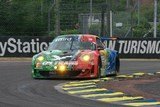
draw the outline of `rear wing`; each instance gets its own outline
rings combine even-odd
[[[103,42],[107,40],[117,40],[119,39],[114,37],[112,38],[102,37],[99,39]]]
[[[101,37],[100,39],[106,49],[107,48],[113,50],[115,50],[117,42],[118,42],[119,38],[113,37],[109,38],[105,37]]]

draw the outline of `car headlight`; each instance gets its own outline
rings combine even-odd
[[[39,56],[37,59],[37,61],[41,62],[45,59],[44,58],[43,56]]]
[[[44,59],[44,57],[42,56],[38,56],[40,57],[37,57],[35,64],[36,68],[41,68],[42,66],[42,62]]]
[[[82,56],[83,61],[87,61],[86,62],[90,60],[91,58],[91,56],[87,54]]]
[[[42,66],[42,64],[38,62],[37,64],[36,62],[36,68],[41,68]]]
[[[61,73],[65,71],[66,71],[67,67],[66,69],[66,65],[60,65],[59,64],[58,69]]]

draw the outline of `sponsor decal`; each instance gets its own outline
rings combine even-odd
[[[59,60],[58,65],[78,65],[78,61],[60,61]]]
[[[116,50],[121,54],[160,54],[160,40],[120,40],[116,41],[104,41],[104,43],[106,47],[111,49],[112,50]]]
[[[58,65],[78,65],[78,61],[60,61],[55,63]],[[45,66],[50,66],[54,65],[54,62],[53,62],[46,61],[41,64]]]
[[[52,59],[53,57],[55,61],[64,59],[68,58],[72,58],[74,56],[65,56],[61,57],[57,55],[52,55]]]
[[[33,38],[27,41],[23,40],[25,39],[15,38],[9,38],[5,41],[0,41],[0,56],[5,56],[5,54],[11,54],[18,53],[22,54],[33,53],[38,53],[45,50],[46,47],[48,47],[48,43],[46,42],[40,42],[40,39],[38,38]]]
[[[55,42],[64,41],[71,41],[73,39],[71,38],[58,38],[54,40]]]
[[[53,62],[46,61],[41,64],[44,66],[49,66],[53,65]]]

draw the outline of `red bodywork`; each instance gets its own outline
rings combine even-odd
[[[94,78],[98,76],[98,70],[99,58],[100,54],[98,50],[82,50],[79,55],[78,60],[77,58],[78,64],[78,65],[74,67],[75,72],[76,71],[81,70],[82,72],[77,76],[75,77],[78,78]],[[85,35],[81,36],[81,41],[87,42],[91,42],[95,44],[96,44],[96,40],[97,36],[91,35]],[[82,60],[81,55],[89,55],[91,56],[90,60],[86,62]]]

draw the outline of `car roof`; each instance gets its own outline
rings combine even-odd
[[[65,35],[61,35],[57,37],[71,36],[84,36],[91,37],[91,36],[96,38],[96,37],[100,38],[98,36],[90,34],[69,34]]]

